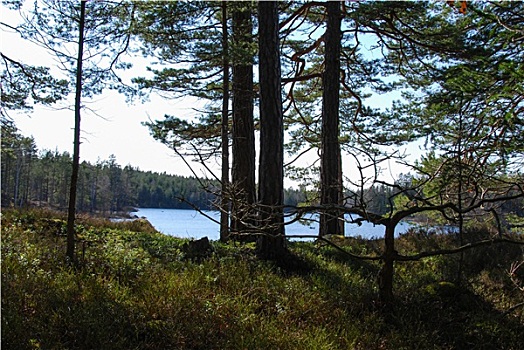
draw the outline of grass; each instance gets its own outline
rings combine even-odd
[[[396,264],[396,306],[392,315],[383,314],[377,304],[376,274],[380,263],[349,260],[334,249],[297,241],[289,245],[294,257],[293,263],[280,266],[256,259],[251,245],[233,246],[213,242],[213,254],[203,259],[190,259],[183,251],[184,240],[159,234],[145,221],[117,223],[85,217],[80,217],[77,224],[79,269],[65,266],[65,219],[61,214],[38,210],[20,211],[5,210],[2,214],[2,345],[4,349],[521,349],[524,332],[524,308],[508,309],[524,300],[524,294],[513,285],[506,272],[513,262],[523,258],[522,248],[513,246],[486,247],[465,255],[464,284],[453,283],[458,259],[454,257],[433,257],[421,261]],[[398,238],[397,245],[399,252],[451,244],[449,237],[423,237],[413,234]],[[354,252],[372,252],[381,243],[352,239],[343,241],[345,248]]]

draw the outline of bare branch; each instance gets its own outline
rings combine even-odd
[[[474,248],[500,243],[506,243],[511,244],[524,245],[524,240],[516,240],[505,238],[494,238],[466,244],[454,249],[443,249],[430,252],[422,252],[418,254],[406,256],[401,255],[397,255],[395,258],[396,261],[417,261],[427,257],[445,255],[449,255],[463,252]]]

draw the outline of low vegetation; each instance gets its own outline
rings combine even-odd
[[[77,221],[79,263],[76,267],[65,266],[65,219],[62,214],[39,210],[3,210],[2,216],[2,346],[6,349],[385,349],[521,349],[524,330],[524,294],[514,282],[519,277],[507,274],[513,263],[523,260],[523,246],[493,245],[466,252],[463,257],[462,282],[456,282],[460,256],[436,256],[415,262],[396,263],[395,307],[391,314],[384,314],[377,304],[376,276],[380,267],[378,262],[354,261],[332,247],[302,242],[289,243],[292,258],[282,265],[257,260],[250,245],[226,245],[212,241],[212,250],[203,254],[188,254],[187,241],[157,233],[146,220],[116,223],[82,216]],[[452,243],[453,236],[428,236],[414,230],[396,241],[399,252],[423,248],[445,247]],[[380,242],[358,239],[346,239],[340,242],[350,252],[367,253],[379,248]]]

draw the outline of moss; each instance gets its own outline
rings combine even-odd
[[[458,295],[460,292],[456,285],[454,283],[445,281],[440,282],[432,283],[428,285],[424,288],[424,291],[433,297],[437,296],[442,297],[452,297]]]

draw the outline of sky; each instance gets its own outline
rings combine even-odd
[[[84,102],[97,113],[84,111],[82,115],[81,128],[82,143],[80,149],[80,159],[93,163],[106,160],[113,154],[121,166],[131,165],[141,170],[188,176],[193,174],[184,162],[177,157],[173,151],[150,136],[148,128],[141,123],[161,118],[166,114],[191,117],[195,115],[194,108],[202,106],[193,97],[175,100],[167,100],[152,94],[149,101],[135,101],[129,105],[124,96],[115,91],[105,91],[102,95],[96,96],[90,101]],[[35,106],[34,111],[10,112],[11,116],[23,135],[33,137],[39,150],[53,150],[72,152],[73,142],[74,111],[43,106]],[[12,58],[31,65],[53,65],[53,59],[45,50],[35,45],[19,39],[18,34],[6,31],[5,28],[0,28],[2,52]],[[400,172],[407,172],[406,168],[389,163],[390,169],[384,171],[386,178],[396,177]],[[354,163],[346,157],[343,161],[343,170],[346,175],[354,171]],[[316,159],[316,152],[302,159],[299,165],[311,166]],[[378,106],[391,103],[391,99],[378,96],[374,98]],[[206,164],[219,175],[220,164],[216,163]],[[140,63],[128,72],[131,76],[136,70],[143,71],[144,65]],[[8,21],[10,11],[2,7],[3,21]],[[206,176],[202,168],[196,167],[197,175]],[[415,146],[409,146],[407,152],[418,153]],[[290,181],[286,181],[286,186],[296,185]]]
[[[166,172],[171,174],[190,175],[189,170],[176,159],[173,151],[150,136],[148,128],[141,123],[160,117],[166,113],[184,112],[190,110],[191,105],[184,101],[170,103],[154,96],[151,102],[142,104],[138,103],[131,105],[126,104],[124,97],[115,92],[109,92],[95,98],[93,104],[97,114],[86,112],[82,113],[81,128],[81,144],[80,153],[81,159],[94,163],[100,160],[107,160],[111,154],[115,156],[118,163],[123,166],[131,165],[146,171]],[[57,110],[47,107],[39,107],[28,113],[17,113],[14,119],[17,126],[23,135],[33,137],[39,150],[55,150],[72,152],[73,142],[74,112],[70,110]]]
[[[110,155],[114,155],[121,166],[131,165],[146,171],[164,172],[187,176],[191,175],[190,170],[175,155],[173,151],[150,136],[148,128],[141,123],[160,118],[167,114],[190,117],[195,114],[194,107],[200,106],[197,100],[188,98],[176,100],[167,100],[151,94],[150,100],[145,102],[140,101],[126,102],[125,96],[115,91],[107,90],[90,100],[84,99],[83,103],[95,112],[84,110],[81,115],[81,137],[80,158],[91,163],[108,159]],[[32,136],[35,140],[38,149],[72,153],[73,145],[74,111],[67,109],[62,109],[64,105],[73,106],[72,95],[69,100],[57,106],[47,106],[35,105],[33,110],[20,112],[10,111],[9,115],[24,136]],[[20,39],[18,34],[0,27],[1,51],[9,57],[24,63],[37,66],[55,66],[53,58],[47,51],[34,44]],[[2,21],[14,25],[18,14],[0,5]],[[138,64],[135,70],[142,71],[144,67]]]

